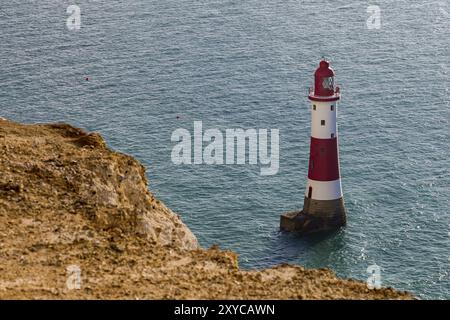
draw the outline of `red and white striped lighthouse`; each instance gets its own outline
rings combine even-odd
[[[303,210],[299,212],[292,212],[281,216],[281,228],[287,230],[297,230],[307,232],[311,232],[337,228],[346,224],[346,215],[341,184],[339,162],[337,119],[337,103],[340,98],[339,88],[335,87],[334,72],[330,67],[329,62],[322,59],[314,75],[314,88],[310,90],[308,98],[311,102],[311,133],[308,177],[305,192]]]

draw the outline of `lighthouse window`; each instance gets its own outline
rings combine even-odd
[[[313,110],[316,110],[316,105],[313,105]]]
[[[333,134],[335,133],[331,133],[331,138],[334,138],[335,135]]]
[[[325,120],[321,120],[321,126],[325,126]]]
[[[334,109],[334,105],[331,105],[331,111],[335,110]]]

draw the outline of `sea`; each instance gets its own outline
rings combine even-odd
[[[282,263],[298,264],[310,268],[331,268],[339,277],[366,280],[375,276],[381,285],[411,292],[421,299],[450,299],[450,1],[380,0],[373,2],[343,0],[325,1],[271,0],[75,0],[8,0],[0,3],[0,116],[22,123],[66,122],[103,135],[111,148],[134,156],[146,166],[150,188],[166,205],[179,214],[205,248],[215,244],[238,253],[240,266],[245,269],[263,269]],[[335,232],[305,237],[278,231],[280,214],[302,208],[307,174],[310,132],[310,103],[307,98],[318,63],[323,56],[330,61],[342,94],[338,107],[340,161],[343,191],[348,217],[348,226]],[[171,155],[175,144],[171,139],[173,132],[182,127],[193,134],[194,121],[202,121],[204,129],[279,129],[279,171],[272,175],[261,175],[260,164],[174,164]]]

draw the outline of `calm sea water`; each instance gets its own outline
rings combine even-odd
[[[77,0],[82,16],[80,31],[69,31],[66,26],[68,1],[48,0],[2,1],[0,8],[0,116],[26,123],[64,121],[103,134],[112,148],[134,155],[146,165],[152,190],[170,207],[179,213],[205,247],[216,243],[240,253],[240,265],[246,268],[262,268],[285,262],[314,267],[331,267],[339,276],[366,279],[368,265],[380,265],[382,285],[411,291],[422,298],[450,298],[450,164],[450,97],[450,4],[446,1],[376,1],[381,10],[381,28],[369,30],[366,25],[368,5],[355,1],[315,1],[267,0],[232,1],[132,0],[125,1]],[[340,147],[343,187],[348,213],[348,227],[334,234],[306,239],[278,233],[279,214],[301,207],[306,176],[310,134],[307,90],[312,81],[312,74],[321,56],[331,59],[344,95],[339,107]],[[180,126],[193,132],[193,120],[202,120],[205,128],[280,128],[280,171],[276,176],[261,177],[257,166],[174,166],[171,161],[171,133]]]

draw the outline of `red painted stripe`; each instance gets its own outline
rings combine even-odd
[[[337,138],[327,139],[320,139],[311,137],[310,152],[309,167],[308,178],[313,180],[320,181],[331,181],[339,179],[340,175],[339,169],[338,150],[338,145]]]

